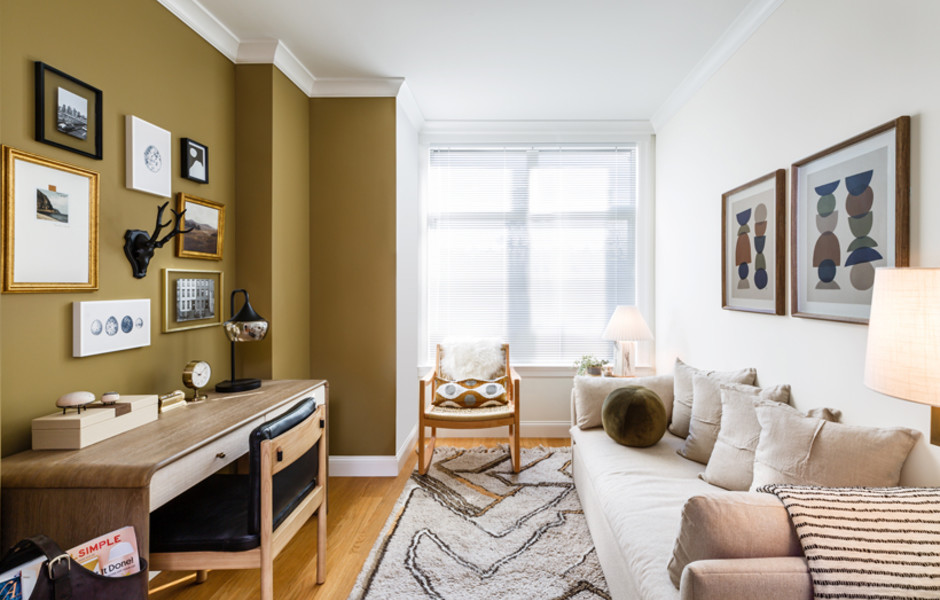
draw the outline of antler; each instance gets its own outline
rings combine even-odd
[[[147,246],[151,248],[162,248],[164,244],[174,237],[178,234],[191,232],[193,228],[182,230],[180,228],[180,224],[185,214],[186,210],[178,213],[174,209],[170,209],[174,216],[174,220],[167,223],[161,223],[163,213],[169,202],[166,202],[159,207],[156,219],[156,226],[148,241]],[[156,241],[157,237],[163,228],[175,222],[174,229],[162,238]]]

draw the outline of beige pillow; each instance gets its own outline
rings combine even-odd
[[[755,454],[751,490],[770,484],[788,484],[842,487],[890,487],[898,485],[902,466],[918,438],[920,432],[906,428],[881,428],[845,425],[806,415],[786,405],[773,403],[755,402],[755,408],[761,431]]]
[[[694,374],[710,375],[720,381],[730,383],[754,384],[756,377],[756,370],[752,368],[743,369],[736,371],[719,372],[702,370],[687,365],[677,358],[675,363],[674,380],[674,401],[671,421],[668,430],[675,435],[683,438],[688,437],[694,396],[693,379]]]
[[[619,378],[578,376],[574,377],[574,399],[576,414],[575,423],[580,429],[585,429],[602,426],[601,414],[604,400],[613,390],[632,385],[644,386],[656,392],[664,402],[668,419],[672,407],[673,385],[673,375],[657,375],[644,377],[628,378]]]
[[[757,387],[734,384],[721,384],[720,389],[721,402],[720,422],[715,443],[702,478],[709,483],[730,490],[748,490],[752,481],[754,455],[758,442],[761,429],[754,406],[754,400],[763,400],[788,404],[790,399],[790,386],[785,384],[762,389]],[[693,429],[694,423],[696,405],[693,405]]]
[[[699,560],[773,557],[802,555],[801,545],[791,524],[786,508],[778,498],[770,494],[742,492],[723,492],[690,497],[683,508],[679,531],[674,546],[673,555],[668,565],[668,570],[671,581],[678,589],[682,572],[686,565]]]

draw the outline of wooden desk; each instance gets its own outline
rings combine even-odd
[[[8,548],[21,539],[40,533],[48,535],[64,549],[126,525],[135,525],[141,555],[149,556],[149,513],[198,482],[248,452],[248,435],[254,427],[286,411],[301,399],[312,396],[326,406],[328,399],[328,382],[321,380],[265,380],[259,389],[236,394],[209,393],[207,400],[168,411],[155,421],[80,450],[61,451],[57,450],[26,451],[3,459],[0,507],[0,543]]]

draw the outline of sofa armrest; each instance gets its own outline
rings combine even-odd
[[[813,600],[813,586],[806,562],[802,557],[773,557],[764,558],[700,560],[689,564],[682,573],[680,589],[680,600]]]

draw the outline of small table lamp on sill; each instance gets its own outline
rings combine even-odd
[[[652,340],[653,336],[646,322],[636,306],[617,306],[607,325],[602,337],[603,339],[617,341],[619,350],[617,360],[618,369],[615,369],[619,375],[633,375],[635,371],[635,341],[645,341]]]
[[[254,311],[250,304],[247,291],[243,289],[236,289],[231,293],[230,308],[232,317],[223,324],[224,331],[231,343],[231,379],[217,384],[216,391],[222,393],[232,393],[246,391],[259,388],[261,384],[260,379],[255,378],[235,379],[235,342],[245,342],[260,341],[264,339],[268,331],[269,323]],[[245,303],[236,315],[234,309],[235,295],[240,292],[244,294]]]
[[[931,406],[931,444],[940,445],[940,268],[880,268],[876,270],[870,316],[864,378],[865,385],[873,390],[898,398]]]

